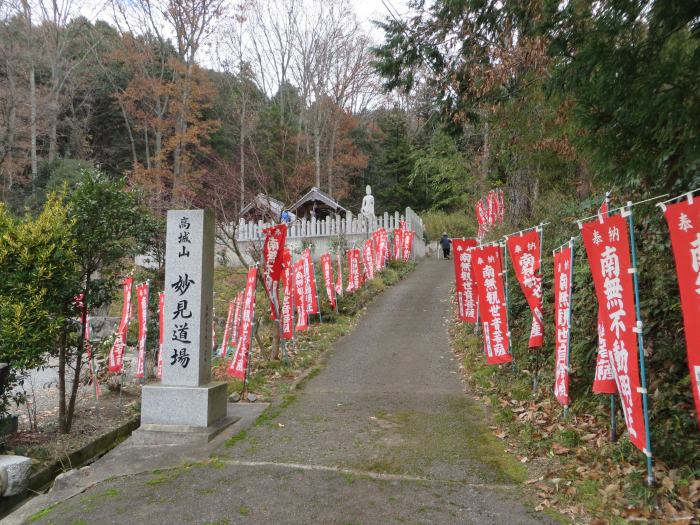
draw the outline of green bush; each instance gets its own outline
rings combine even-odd
[[[428,241],[438,240],[441,236],[443,232],[447,232],[449,236],[454,238],[463,237],[475,237],[475,232],[474,227],[475,219],[465,211],[451,212],[450,213],[439,211],[430,211],[422,214],[426,237]]]

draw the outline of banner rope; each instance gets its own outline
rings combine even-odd
[[[664,198],[670,195],[667,193],[646,199],[636,202],[629,202],[625,205],[608,211],[608,215],[614,213],[612,212],[630,210],[634,206]],[[596,218],[603,215],[597,212],[596,214],[583,218],[572,221],[572,223],[578,224],[580,230],[581,226],[582,228],[582,223],[585,221]]]

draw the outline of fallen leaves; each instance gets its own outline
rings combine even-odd
[[[624,422],[617,430],[623,434],[617,444],[610,443],[608,418],[593,414],[581,414],[574,410],[566,421],[562,419],[561,407],[543,389],[538,395],[522,400],[512,399],[513,385],[504,382],[480,381],[469,375],[484,366],[477,360],[482,357],[475,351],[473,357],[456,347],[460,361],[468,365],[463,369],[471,389],[468,394],[494,408],[503,424],[489,427],[497,438],[505,441],[505,449],[523,463],[541,468],[544,462],[551,470],[541,475],[535,475],[525,482],[537,497],[536,510],[554,509],[570,518],[573,522],[606,525],[619,522],[700,525],[700,479],[691,477],[689,472],[679,473],[677,469],[669,469],[661,460],[655,459],[654,475],[658,486],[652,489],[645,486],[645,465],[643,456],[625,447]],[[535,467],[528,466],[532,476]],[[452,330],[463,330],[462,326]]]

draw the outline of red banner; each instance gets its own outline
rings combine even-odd
[[[136,286],[137,304],[138,336],[138,342],[137,367],[135,377],[141,379],[145,377],[145,358],[147,338],[148,301],[149,289],[149,283],[145,282]]]
[[[343,291],[343,283],[342,272],[341,259],[341,255],[340,251],[336,254],[337,260],[337,273],[335,286],[335,290],[337,295],[342,297]]]
[[[698,421],[700,424],[700,205],[692,195],[688,199],[678,203],[666,205],[665,215],[669,228],[679,285],[687,354],[691,383]]]
[[[374,279],[375,268],[374,261],[374,253],[372,240],[370,238],[364,242],[362,252],[362,261],[364,270],[364,274],[366,279],[370,280]]]
[[[226,357],[228,348],[231,330],[231,327],[235,310],[236,303],[235,299],[229,302],[228,311],[226,320],[220,354],[222,358]]]
[[[556,399],[564,406],[568,406],[570,402],[569,393],[569,356],[571,321],[572,282],[573,244],[569,245],[554,254],[554,296],[555,318],[555,376],[554,391]]]
[[[402,251],[403,259],[406,263],[410,259],[412,252],[412,248],[414,233],[411,229],[411,231],[403,231],[403,246]]]
[[[381,271],[386,265],[388,253],[388,237],[385,228],[381,228],[372,233],[372,237],[375,251],[375,265],[376,271]]]
[[[459,319],[464,322],[477,323],[477,315],[476,288],[472,274],[472,269],[471,264],[472,254],[471,250],[476,247],[477,242],[473,239],[453,239],[452,243],[455,255],[453,259],[456,283],[456,293]]]
[[[162,378],[163,362],[164,340],[164,315],[165,295],[162,291],[159,294],[159,344],[157,364],[157,370],[156,374],[158,378]]]
[[[262,229],[265,236],[262,250],[263,258],[263,278],[265,285],[265,289],[271,304],[271,319],[276,320],[279,310],[279,284],[282,274],[283,255],[285,246],[287,232],[287,228],[286,224],[280,224],[275,226]]]
[[[237,343],[235,352],[227,371],[227,375],[240,379],[244,379],[246,374],[252,334],[254,316],[255,300],[255,293],[257,273],[257,268],[253,267],[248,272],[243,300],[242,311],[241,328]]]
[[[472,271],[480,300],[479,304],[485,352],[488,364],[498,364],[512,361],[512,357],[509,352],[509,339],[503,279],[502,278],[502,266],[500,256],[500,249],[497,245],[472,249]]]
[[[307,303],[307,284],[306,280],[305,263],[304,259],[299,259],[293,266],[293,277],[294,301],[297,311],[297,318],[296,331],[304,331],[308,329],[308,317],[309,315]]]
[[[317,289],[313,263],[310,249],[307,248],[302,255],[302,259],[304,263],[306,299],[305,303],[308,309],[308,314],[318,314],[319,312]]]
[[[348,285],[347,290],[350,294],[356,292],[361,287],[361,275],[360,262],[359,249],[352,249],[347,251],[348,261]]]
[[[333,282],[332,268],[331,257],[329,253],[326,253],[321,256],[321,263],[326,291],[332,309],[335,310],[336,308],[335,292]]]
[[[388,235],[385,228],[381,228],[380,231],[381,232],[380,239],[380,268],[385,268],[387,265],[389,253],[389,242]]]
[[[233,347],[237,346],[241,328],[242,313],[244,293],[243,290],[237,294],[235,301],[235,307],[232,327],[231,331],[229,347]]]
[[[123,290],[123,305],[120,323],[116,333],[115,340],[109,354],[108,361],[108,368],[109,372],[120,373],[123,369],[123,362],[126,345],[127,332],[132,313],[131,305],[133,277],[125,277],[122,284]]]
[[[400,228],[398,229],[394,229],[394,243],[393,260],[403,260],[403,234],[404,230]]]
[[[284,255],[283,270],[284,292],[284,297],[282,305],[281,317],[282,327],[282,338],[286,340],[292,339],[294,335],[294,300],[293,277],[293,268],[291,254],[289,250],[285,250]]]
[[[532,230],[528,232],[505,238],[509,254],[512,261],[516,277],[525,296],[533,316],[528,348],[538,348],[542,346],[544,329],[542,307],[541,247],[540,233],[536,230]]]
[[[636,321],[627,224],[626,220],[620,215],[605,217],[601,215],[596,219],[582,225],[582,236],[586,250],[599,304],[602,314],[606,342],[612,352],[613,371],[631,442],[641,450],[645,449],[646,430],[644,424],[640,389],[639,358],[636,332],[639,328]]]

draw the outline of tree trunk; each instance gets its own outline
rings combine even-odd
[[[30,84],[30,105],[31,149],[31,168],[33,185],[35,183],[38,176],[37,147],[37,107],[36,94],[35,71],[33,60],[30,66],[29,80]]]
[[[63,434],[67,433],[66,416],[66,386],[65,382],[66,376],[66,356],[67,334],[67,329],[63,328],[59,336],[59,340],[58,344],[59,348],[58,377],[59,401],[59,413],[58,417],[59,429],[59,433]]]
[[[90,287],[91,273],[88,272],[86,278],[86,286],[83,295],[83,307],[81,311],[81,327],[79,339],[77,343],[76,356],[76,360],[70,398],[66,415],[66,424],[65,428],[66,434],[70,432],[72,425],[77,397],[80,383],[80,377],[86,330],[87,326],[87,309]]]
[[[58,85],[57,87],[58,80],[55,78],[52,79],[52,93],[50,107],[49,145],[48,156],[48,161],[52,162],[56,159],[58,147],[57,142],[57,131],[59,107],[58,98]],[[52,78],[56,75],[55,67],[52,67]]]
[[[148,126],[144,126],[144,143],[145,153],[146,167],[149,171],[151,168],[151,160],[149,142],[148,130]]]
[[[315,119],[313,132],[314,148],[315,176],[315,186],[320,189],[321,185],[321,176],[320,153],[320,146],[321,136],[320,127],[317,119]]]
[[[328,191],[329,196],[333,198],[333,182],[334,156],[335,144],[337,132],[337,123],[335,120],[332,125],[329,148],[327,163]]]
[[[240,146],[239,144],[240,152],[240,209],[242,210],[245,205],[245,129],[246,107],[246,101],[243,97],[240,115]]]
[[[137,155],[136,151],[135,142],[132,131],[126,111],[123,104],[119,101],[119,106],[123,116],[125,125],[129,139],[132,157],[132,163],[134,166],[137,162]]]

